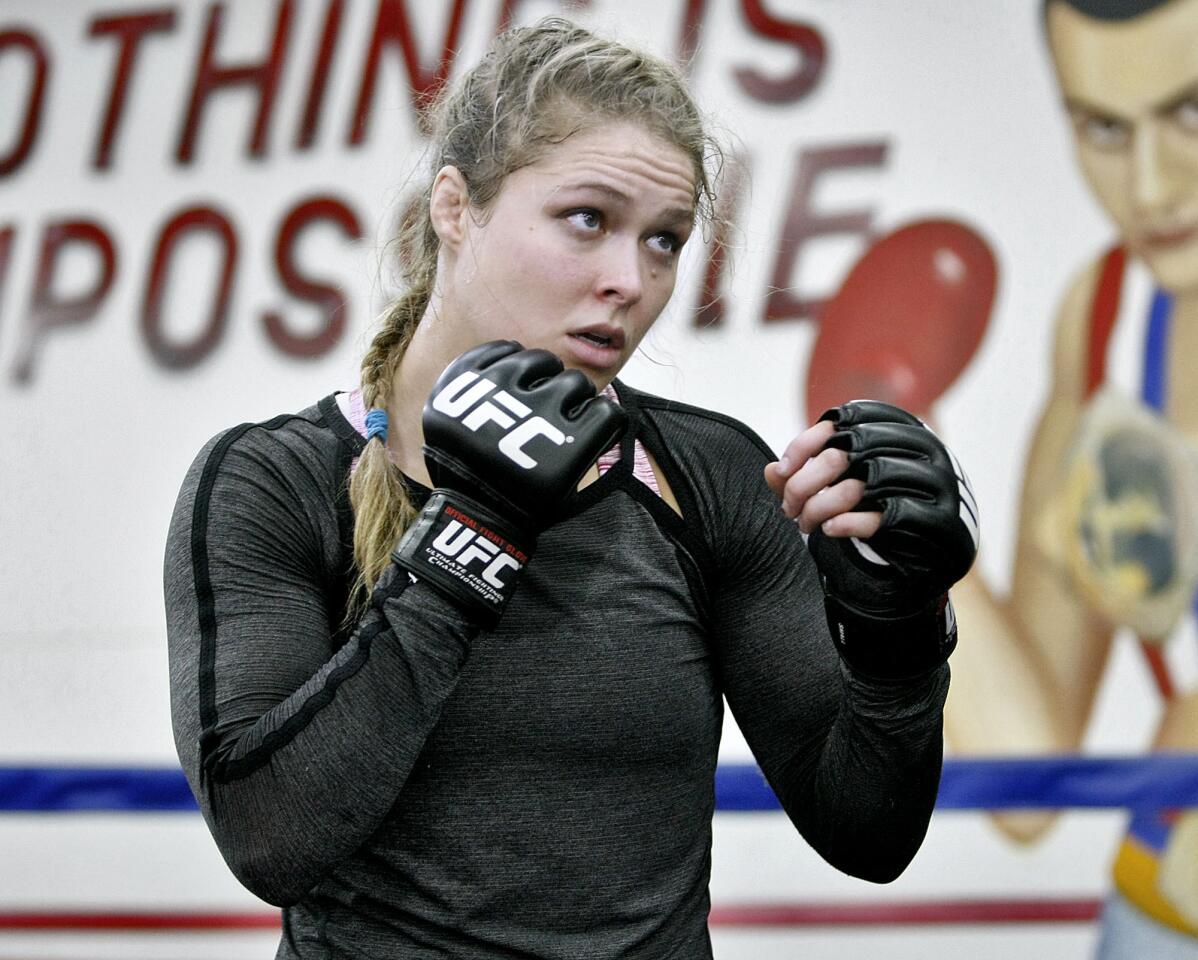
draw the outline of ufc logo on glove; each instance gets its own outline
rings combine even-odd
[[[538,462],[524,451],[524,446],[537,436],[544,437],[559,447],[574,440],[541,416],[529,416],[533,410],[488,379],[480,376],[475,371],[465,371],[436,394],[430,402],[434,410],[460,421],[465,428],[475,432],[486,423],[495,423],[506,433],[497,446],[500,452],[524,469],[534,469]],[[490,399],[484,400],[492,391],[496,391]],[[524,421],[517,425],[516,417]]]
[[[507,585],[497,577],[500,571],[510,568],[519,570],[524,563],[513,555],[516,551],[504,538],[485,527],[478,532],[479,526],[475,520],[455,508],[448,508],[441,515],[449,521],[433,542],[434,556],[454,560],[458,567],[467,570],[473,562],[482,560],[486,565],[479,575],[486,583],[500,591]]]

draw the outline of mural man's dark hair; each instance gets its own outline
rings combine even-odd
[[[1043,9],[1045,14],[1051,3],[1064,3],[1086,16],[1105,21],[1120,21],[1129,20],[1147,13],[1174,0],[1044,0]]]

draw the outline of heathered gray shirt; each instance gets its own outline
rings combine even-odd
[[[359,623],[342,627],[353,564],[347,471],[364,443],[330,397],[301,413],[226,431],[204,447],[186,477],[172,521],[165,567],[174,732],[180,759],[218,846],[236,876],[256,895],[284,907],[281,958],[710,958],[706,926],[714,775],[725,697],[768,779],[800,833],[830,864],[855,875],[885,882],[900,873],[922,841],[938,784],[947,669],[902,685],[869,683],[841,666],[830,639],[813,562],[761,477],[769,450],[744,425],[712,413],[640,394],[616,382],[629,422],[622,461],[578,495],[545,533],[498,628],[488,634],[429,586],[387,572]],[[682,518],[630,474],[634,434],[655,457],[681,505]]]

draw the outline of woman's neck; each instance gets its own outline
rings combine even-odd
[[[431,484],[423,456],[422,412],[434,384],[441,373],[457,354],[437,333],[443,326],[443,319],[436,316],[436,305],[430,301],[401,360],[392,384],[392,389],[387,408],[390,424],[388,447],[395,461],[406,475],[426,485]]]

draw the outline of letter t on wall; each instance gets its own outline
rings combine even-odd
[[[94,18],[88,31],[91,37],[114,36],[119,48],[107,105],[92,163],[94,169],[105,169],[110,166],[112,149],[120,124],[127,95],[129,79],[135,68],[142,37],[153,32],[171,32],[175,25],[175,11],[169,7],[136,14]]]

